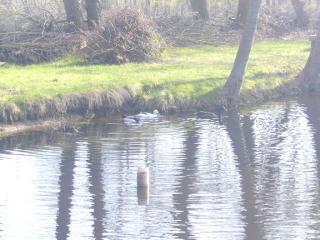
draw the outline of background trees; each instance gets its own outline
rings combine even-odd
[[[72,22],[76,29],[88,25],[88,28],[92,29],[94,25],[99,25],[99,18],[104,15],[105,11],[111,9],[118,9],[128,7],[140,9],[149,16],[156,19],[177,18],[184,18],[191,17],[196,11],[202,19],[207,20],[209,19],[218,25],[225,25],[230,23],[230,18],[235,19],[238,25],[244,26],[248,9],[248,0],[150,0],[87,0],[14,0],[10,1],[4,0],[0,0],[0,32],[3,25],[10,26],[11,30],[15,31],[28,25],[36,23],[40,25],[65,21]],[[305,26],[315,18],[320,5],[319,0],[262,0],[263,10],[267,10],[270,18],[274,20],[285,17],[290,20],[295,21],[301,26]]]
[[[74,0],[14,0],[10,1],[4,0],[0,0],[0,32],[8,33],[27,32],[35,32],[42,35],[46,32],[63,32],[65,28],[64,24],[68,22],[68,30],[73,31],[81,29],[85,31],[92,30],[97,26],[105,19],[106,11],[129,7],[141,10],[151,18],[155,19],[159,26],[168,32],[169,28],[178,29],[182,32],[189,31],[191,21],[196,21],[197,23],[193,29],[201,28],[207,24],[210,28],[214,25],[217,37],[221,32],[230,30],[230,18],[235,20],[239,26],[244,26],[249,14],[250,0],[174,0],[170,1],[164,0]],[[262,22],[267,14],[267,21],[275,21],[270,25],[265,24],[266,28],[273,26],[279,26],[277,20],[288,21],[284,24],[290,25],[294,22],[301,28],[313,27],[315,23],[315,18],[320,10],[319,0],[262,0],[261,4],[264,16],[261,20]],[[241,43],[234,67],[224,91],[230,91],[229,95],[233,92],[237,97],[242,82],[247,60],[251,47],[249,34]],[[315,65],[317,61],[319,36],[313,40],[312,49],[309,60],[302,75],[307,79],[314,79],[317,74]],[[0,49],[2,45],[2,42],[9,41],[13,42],[25,37],[16,36],[4,38],[1,34],[0,41]],[[208,35],[204,27],[202,32],[194,32],[192,36],[200,35],[198,39],[202,39]],[[202,20],[211,20],[206,23],[194,20],[193,16],[196,11]],[[179,25],[179,20],[188,24]],[[246,28],[246,32],[250,31]],[[250,30],[252,34],[252,28]]]
[[[310,21],[309,18],[308,14],[305,10],[306,2],[305,0],[291,0],[293,8],[294,8],[295,14],[295,19],[297,26],[301,28],[305,28],[308,27]]]
[[[83,18],[80,3],[78,0],[63,0],[64,4],[64,8],[66,13],[67,22],[68,21],[70,25],[69,29],[71,30],[80,29],[82,28],[83,20]]]
[[[92,30],[93,29],[97,26],[99,25],[100,21],[100,4],[99,0],[86,0],[85,2],[86,10],[87,14],[88,28]]]
[[[191,7],[193,11],[197,12],[202,19],[207,20],[209,19],[209,11],[208,0],[191,0]]]
[[[74,30],[81,29],[84,25],[83,15],[81,7],[81,3],[77,0],[63,0],[67,23],[68,21],[70,25],[69,30]],[[98,24],[99,26],[100,18],[100,5],[99,0],[85,0],[85,2],[84,3],[87,17],[87,21],[88,27],[90,30],[94,29]]]
[[[238,3],[237,14],[236,19],[236,23],[240,25],[244,25],[246,22],[247,17],[250,3],[250,0],[239,0]]]

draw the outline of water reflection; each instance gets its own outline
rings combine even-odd
[[[2,226],[2,233],[3,239],[55,239],[55,220],[57,212],[57,201],[58,185],[57,180],[59,177],[59,164],[60,152],[58,148],[46,148],[44,149],[26,150],[22,151],[12,150],[6,152],[0,155],[0,159],[5,159],[0,161],[0,182],[1,192],[0,199]]]
[[[147,205],[149,204],[150,194],[150,188],[149,186],[145,186],[143,187],[137,187],[137,191],[138,205]]]
[[[99,240],[103,239],[104,228],[103,221],[106,216],[106,212],[104,208],[104,194],[105,194],[103,182],[103,176],[104,174],[102,164],[102,143],[97,139],[89,139],[89,144],[88,148],[89,152],[89,180],[90,184],[89,191],[93,201],[93,235],[95,240]],[[88,239],[90,238],[85,238]]]
[[[311,98],[305,97],[301,98],[300,100],[305,108],[308,119],[310,123],[312,129],[315,149],[316,153],[317,161],[317,173],[318,187],[319,185],[320,173],[320,115],[318,111],[319,111],[320,107],[320,96],[316,95]],[[319,219],[320,211],[320,187],[319,187],[315,191],[319,191],[318,192],[314,199],[313,206],[314,204],[313,212],[311,216],[313,221],[312,228],[315,229],[319,229],[320,227]]]
[[[289,109],[285,109],[285,106],[278,108],[275,114],[271,115],[262,111],[255,115],[254,124],[254,133],[256,141],[255,158],[254,163],[255,169],[257,208],[259,212],[258,216],[264,227],[265,239],[316,239],[319,234],[311,225],[314,225],[313,216],[315,212],[314,200],[318,197],[318,179],[316,167],[317,163],[314,148],[313,135],[304,108],[294,103]],[[319,222],[319,215],[316,220]]]
[[[70,143],[65,143],[62,149],[62,152],[60,168],[59,186],[60,190],[58,194],[58,206],[57,221],[56,238],[59,240],[67,240],[70,232],[71,212],[72,201],[73,191],[73,186],[74,174],[76,151],[76,144],[75,139],[71,139]]]
[[[174,207],[173,216],[173,220],[175,223],[175,227],[174,236],[178,239],[194,239],[195,237],[192,232],[190,218],[190,203],[191,197],[196,191],[194,184],[196,180],[196,171],[197,173],[196,159],[197,149],[199,138],[198,134],[195,128],[194,123],[190,127],[191,129],[187,130],[185,144],[185,159],[181,163],[181,170],[178,172],[180,173],[175,184],[176,187],[174,191],[173,200],[173,209]]]
[[[228,131],[217,123],[212,121],[202,121],[198,123],[199,144],[197,154],[197,158],[198,172],[196,173],[197,179],[195,183],[197,191],[191,198],[192,202],[190,206],[192,219],[191,220],[192,226],[195,235],[197,239],[244,239],[244,218],[242,214],[243,208],[243,202],[241,188],[241,178],[237,164],[237,159],[232,148],[232,144],[229,137]]]
[[[212,120],[203,120],[191,118],[175,118],[157,123],[146,124],[141,127],[131,127],[105,122],[84,128],[79,136],[65,136],[55,133],[42,134],[38,133],[0,140],[0,239],[156,239],[271,239],[317,239],[320,234],[320,192],[319,188],[320,170],[320,117],[318,113],[320,101],[304,98],[298,101],[265,106],[242,116],[232,112],[224,126]],[[148,205],[139,205],[137,196],[136,175],[138,167],[150,167],[150,192]]]
[[[235,112],[230,112],[228,117],[227,126],[228,132],[233,146],[234,152],[237,157],[237,165],[239,169],[239,174],[241,177],[241,182],[243,201],[243,208],[245,220],[243,221],[246,223],[244,227],[245,239],[253,240],[262,238],[262,234],[260,225],[258,224],[257,215],[255,192],[255,184],[252,166],[252,149],[255,143],[252,137],[252,123],[248,117],[244,117],[243,124],[240,121],[240,117],[239,113]]]

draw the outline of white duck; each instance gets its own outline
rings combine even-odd
[[[156,119],[160,117],[160,114],[158,110],[154,110],[153,113],[146,112],[142,112],[138,114],[134,115],[134,117],[141,120],[152,119]]]
[[[145,120],[150,120],[157,119],[161,116],[160,115],[158,110],[154,110],[153,113],[143,112],[140,113],[132,116],[127,116],[123,115],[122,118],[124,123],[128,125],[133,125],[140,124]]]

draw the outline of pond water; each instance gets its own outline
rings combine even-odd
[[[320,98],[310,97],[292,101],[266,105],[239,115],[231,113],[221,126],[217,120],[199,119],[192,116],[162,118],[159,122],[146,123],[140,126],[125,126],[116,119],[101,121],[94,125],[83,127],[77,135],[66,135],[62,133],[33,133],[0,140],[0,239],[20,240],[67,239],[117,239],[215,239],[219,240],[264,239],[320,239]],[[136,180],[137,168],[147,166],[150,170],[150,183],[149,194],[138,194]]]

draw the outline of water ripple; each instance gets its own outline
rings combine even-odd
[[[40,135],[21,137],[22,144],[16,139],[12,139],[0,149],[0,239],[36,239],[111,239],[222,239],[270,240],[285,239],[317,239],[320,234],[320,196],[319,188],[320,166],[318,162],[320,125],[310,109],[317,109],[311,105],[317,101],[307,101],[302,104],[300,102],[280,103],[259,108],[244,116],[234,115],[229,117],[226,125],[219,125],[216,121],[183,117],[132,127],[111,123],[106,123],[89,126],[78,136],[60,136]],[[139,199],[136,183],[136,174],[138,167],[150,167],[150,192],[144,192],[143,199]]]

